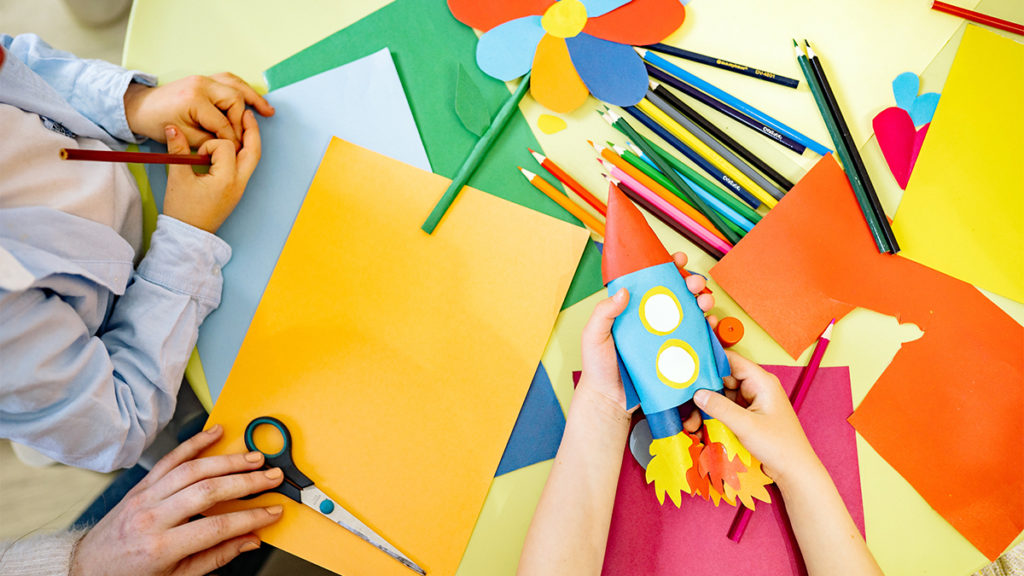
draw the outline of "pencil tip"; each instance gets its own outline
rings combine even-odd
[[[794,47],[798,46],[798,45],[795,39],[792,39],[792,44],[793,42]]]
[[[832,330],[835,323],[834,317],[823,333],[821,337],[825,339],[831,339]]]

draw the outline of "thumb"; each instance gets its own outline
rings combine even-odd
[[[709,416],[720,421],[742,439],[746,435],[752,424],[751,419],[753,415],[725,396],[702,388],[694,394],[694,403]]]
[[[616,317],[620,315],[628,305],[629,297],[628,291],[622,288],[611,297],[600,302],[595,308],[590,319],[584,328],[583,335],[586,342],[594,343],[601,342],[609,336]]]
[[[169,154],[190,154],[191,152],[187,139],[179,127],[172,124],[165,126],[166,145]],[[191,166],[170,164],[167,169],[169,179],[174,179],[186,177],[193,175],[193,171]]]

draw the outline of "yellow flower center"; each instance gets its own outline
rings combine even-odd
[[[584,4],[579,0],[560,0],[552,5],[543,15],[541,23],[545,31],[550,35],[562,38],[571,38],[579,34],[585,27],[587,20],[587,13]]]

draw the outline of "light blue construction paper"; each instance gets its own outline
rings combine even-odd
[[[583,82],[594,97],[607,103],[619,106],[631,106],[640,102],[646,94],[648,87],[648,76],[643,61],[631,46],[605,40],[582,33],[574,37],[567,38],[566,42],[573,65]]]
[[[277,109],[271,118],[258,117],[262,141],[262,158],[239,204],[217,233],[232,246],[232,258],[223,270],[224,283],[220,306],[206,318],[199,331],[198,348],[211,395],[215,402],[222,389],[311,182],[332,136],[336,136],[427,171],[431,168],[389,50],[383,49],[363,58],[268,93],[265,98]],[[166,177],[163,167],[147,171],[158,206],[162,206]]]
[[[893,93],[897,106],[905,110],[909,113],[918,94],[919,90],[919,79],[917,75],[912,72],[905,72],[898,75],[893,81]]]
[[[541,16],[527,16],[506,22],[484,33],[479,40],[476,53],[477,64],[484,73],[501,80],[507,81],[520,77],[530,70],[538,44],[545,33],[541,25]]]
[[[934,92],[929,92],[916,97],[909,112],[914,125],[917,129],[932,121],[935,112],[939,101],[940,95]]]
[[[629,2],[629,0],[581,0],[585,7],[588,18],[594,18],[616,9]]]
[[[566,423],[565,417],[555,394],[549,376],[541,363],[529,388],[526,398],[496,472],[495,477],[554,457],[560,444]]]

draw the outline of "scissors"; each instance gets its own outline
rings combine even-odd
[[[390,543],[329,497],[295,466],[291,452],[292,440],[288,427],[278,419],[268,416],[261,416],[252,420],[245,429],[244,440],[248,450],[262,452],[265,458],[265,468],[279,467],[284,475],[284,480],[276,487],[266,491],[279,493],[316,511],[422,576],[426,575],[425,571]],[[278,452],[271,454],[259,449],[254,442],[253,433],[261,425],[273,426],[283,438],[283,446]]]

